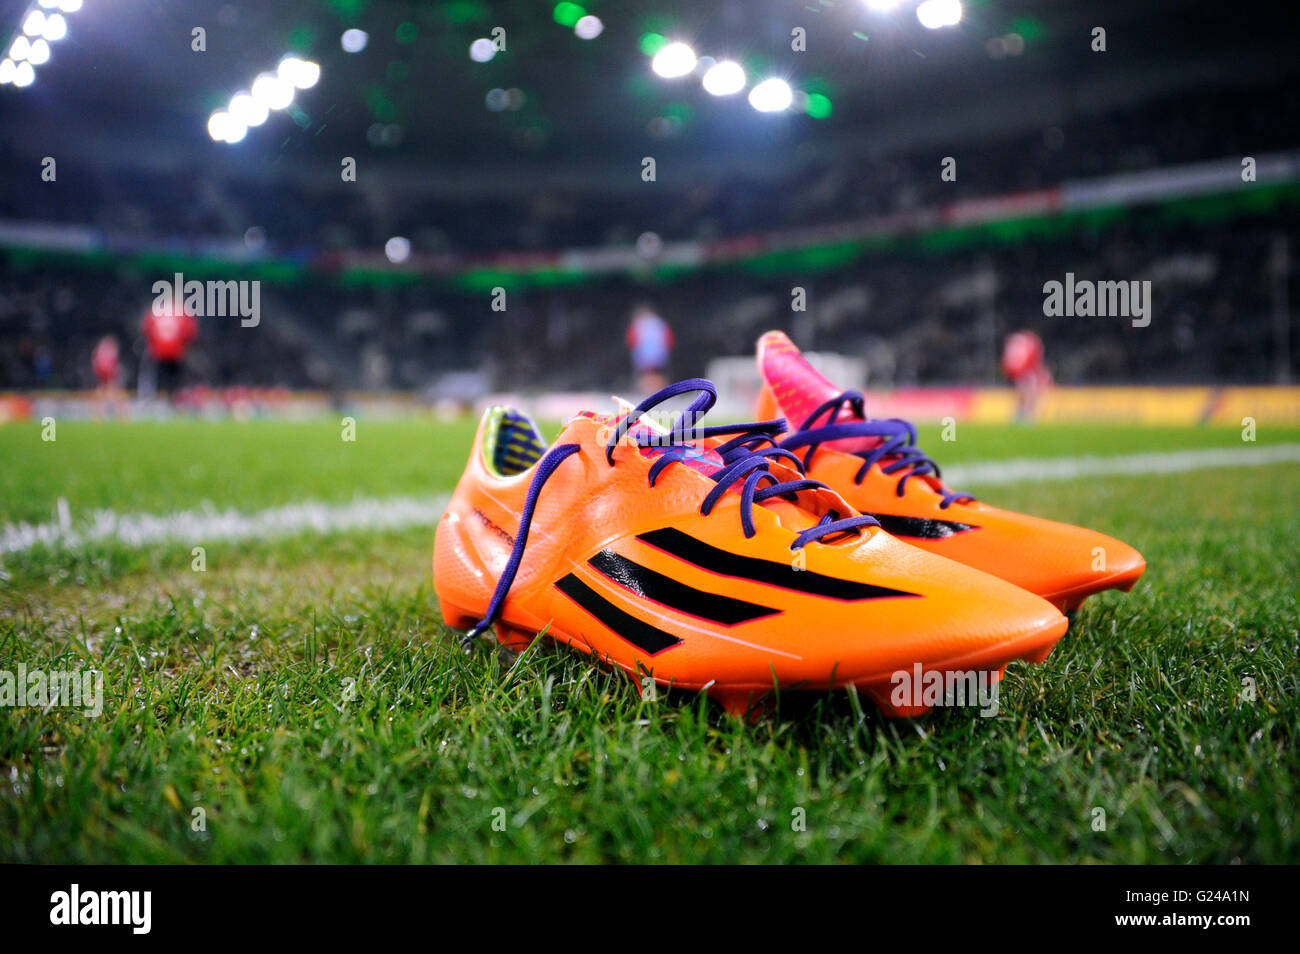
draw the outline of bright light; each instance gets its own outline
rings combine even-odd
[[[274,72],[269,71],[259,74],[252,83],[250,91],[241,90],[233,95],[226,110],[219,110],[210,115],[207,129],[214,140],[232,143],[238,142],[245,138],[249,128],[260,126],[268,120],[270,112],[287,109],[293,102],[296,88],[306,89],[315,85],[320,77],[320,67],[316,62],[289,55],[282,58]]]
[[[482,37],[473,41],[469,49],[470,58],[477,63],[484,63],[488,62],[494,58],[497,51],[495,45],[492,40]]]
[[[20,35],[12,42],[9,52],[9,56],[16,61],[22,61],[27,59],[31,49],[31,45],[29,39],[24,35]]]
[[[60,14],[56,13],[48,16],[45,21],[43,32],[44,38],[49,41],[57,41],[65,37],[67,32],[67,24],[65,18]]]
[[[400,236],[393,236],[385,243],[385,254],[389,261],[395,264],[405,262],[409,257],[411,249],[410,242],[407,238]]]
[[[961,21],[962,15],[962,6],[959,0],[925,0],[917,8],[916,14],[919,22],[928,29],[938,29],[943,27],[955,25]]]
[[[226,136],[227,129],[230,127],[231,121],[229,114],[224,111],[218,111],[211,114],[207,126],[210,137],[215,141],[224,141]]]
[[[208,132],[213,141],[232,143],[237,143],[245,137],[247,130],[246,124],[240,119],[224,111],[216,111],[210,117],[208,123]]]
[[[574,27],[574,31],[578,38],[585,40],[592,40],[599,36],[603,30],[603,23],[597,16],[591,15],[585,15],[578,20]]]
[[[35,70],[29,62],[22,62],[17,64],[13,81],[15,86],[20,87],[25,87],[31,85],[35,79]]]
[[[776,112],[785,110],[792,104],[793,94],[790,86],[783,80],[779,78],[770,78],[759,83],[750,91],[748,99],[752,107],[761,112]]]
[[[12,83],[16,72],[16,63],[7,57],[0,62],[0,85]]]
[[[44,30],[45,24],[45,14],[38,10],[32,10],[23,23],[23,32],[32,37],[40,36]]]
[[[313,61],[307,60],[300,65],[295,85],[301,89],[306,89],[314,87],[319,80],[321,71],[320,65]]]
[[[345,31],[341,36],[340,42],[343,50],[348,53],[358,53],[365,49],[368,42],[368,34],[362,30],[354,28]]]
[[[866,6],[873,11],[882,13],[891,12],[897,9],[900,4],[901,0],[866,0]]]
[[[277,73],[280,79],[291,84],[299,89],[307,89],[312,87],[318,82],[320,74],[320,66],[314,62],[305,60],[290,56],[283,59],[278,66]]]
[[[291,56],[286,56],[280,62],[277,68],[277,74],[279,78],[287,82],[296,86],[295,80],[297,76],[298,70],[303,62],[301,59]]]
[[[742,67],[734,61],[727,60],[719,62],[706,71],[701,82],[705,90],[714,96],[723,96],[735,94],[744,88],[746,81],[746,76]]]
[[[269,73],[263,73],[258,76],[252,85],[252,97],[262,102],[269,110],[279,110],[287,108],[292,102],[294,93],[293,85],[285,81],[275,74]]]
[[[31,42],[28,57],[28,61],[34,65],[41,65],[49,61],[50,55],[50,49],[48,44],[43,38],[39,38]]]
[[[250,127],[259,126],[265,122],[269,115],[269,110],[265,103],[244,92],[239,92],[231,99],[228,109],[230,115]]]
[[[230,116],[227,121],[225,132],[225,142],[232,144],[237,143],[245,138],[247,131],[247,125],[236,117]]]
[[[654,72],[661,77],[668,79],[677,78],[687,75],[695,68],[697,60],[695,52],[687,44],[680,42],[673,42],[664,46],[654,55],[651,65]]]
[[[38,0],[40,7],[51,9],[59,7],[59,0]]]
[[[66,13],[74,13],[81,9],[83,0],[61,0],[59,7]]]

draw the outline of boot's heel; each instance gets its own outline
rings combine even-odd
[[[444,623],[451,628],[468,630],[475,626],[482,617],[482,613],[473,612],[446,600],[440,600],[440,606]]]
[[[536,637],[535,633],[519,629],[499,621],[495,625],[498,641],[504,647],[517,653],[524,652]]]

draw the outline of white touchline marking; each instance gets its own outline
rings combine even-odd
[[[198,509],[162,515],[116,513],[110,510],[97,511],[77,528],[60,521],[39,524],[19,523],[0,526],[0,556],[23,551],[39,544],[76,549],[93,542],[111,539],[134,548],[162,542],[180,542],[204,545],[212,541],[232,541],[267,538],[305,532],[320,533],[366,529],[398,529],[427,523],[431,530],[443,513],[449,496],[439,495],[420,498],[358,498],[341,505],[311,501],[247,513],[234,510]]]
[[[1300,462],[1300,444],[1279,444],[1244,447],[1164,452],[1151,452],[1109,457],[1088,456],[1055,458],[1026,458],[972,463],[942,468],[944,483],[951,489],[963,489],[967,486],[1003,484],[1027,481],[1058,481],[1094,476],[1112,476],[1172,473],[1224,467],[1260,466],[1288,462]]]
[[[21,552],[38,545],[70,549],[109,539],[135,548],[163,542],[183,542],[199,546],[209,542],[261,539],[300,533],[325,533],[356,530],[397,529],[420,525],[434,526],[445,510],[447,495],[424,497],[364,498],[337,504],[310,501],[246,513],[235,510],[197,509],[164,514],[118,514],[111,510],[97,511],[86,520],[71,521],[62,503],[56,520],[42,524],[16,523],[0,525],[0,556]],[[1146,453],[1109,457],[1031,458],[971,463],[944,469],[945,484],[956,489],[1028,481],[1060,481],[1092,476],[1117,476],[1183,472],[1210,468],[1258,466],[1300,461],[1300,443],[1245,447]]]

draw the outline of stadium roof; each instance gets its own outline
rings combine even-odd
[[[702,175],[737,168],[788,167],[813,155],[849,157],[936,138],[982,134],[1211,82],[1244,84],[1295,72],[1285,32],[1222,3],[1180,6],[1148,0],[1067,3],[1038,0],[970,0],[957,27],[931,31],[918,24],[912,0],[891,14],[876,13],[862,0],[731,0],[689,4],[667,0],[591,0],[585,6],[603,22],[602,34],[588,41],[575,36],[568,3],[455,0],[436,4],[401,0],[298,0],[239,5],[219,0],[86,2],[31,87],[0,86],[0,140],[13,159],[53,155],[103,167],[150,165],[173,170],[218,165],[247,175],[337,178],[338,157],[348,155],[441,190],[533,188],[555,181],[596,188],[635,185],[642,155],[691,165]],[[651,73],[647,54],[657,37],[687,40],[702,55],[736,58],[752,80],[780,75],[800,93],[826,97],[779,115],[757,114],[740,96],[710,97],[695,79],[663,80]],[[207,117],[291,51],[321,63],[321,82],[298,96],[294,107],[231,145],[209,139]],[[470,59],[470,44],[504,27],[505,49],[483,64]],[[16,31],[28,2],[0,2],[0,38]],[[344,52],[339,38],[348,29],[364,29],[369,41],[359,53]],[[1090,31],[1099,24],[1109,31],[1105,55],[1090,50]],[[791,51],[793,27],[806,28],[807,52]],[[196,26],[206,30],[206,51],[191,49]],[[996,42],[1013,34],[1024,44],[1000,49]]]

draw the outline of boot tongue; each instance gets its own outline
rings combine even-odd
[[[770,388],[781,412],[786,418],[790,429],[799,428],[820,405],[837,397],[842,391],[811,365],[785,333],[771,330],[761,337],[758,344],[758,361],[760,373]],[[850,454],[874,449],[883,441],[877,437],[857,437],[828,441],[822,446]],[[841,409],[836,419],[837,423],[864,421],[864,417],[849,409]],[[822,426],[824,419],[813,426]]]

